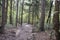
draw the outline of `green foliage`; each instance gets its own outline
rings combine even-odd
[[[32,23],[32,14],[34,14],[34,17],[35,19],[33,19],[35,24],[36,24],[37,30],[39,29],[39,24],[40,24],[40,14],[41,14],[40,7],[41,5],[40,5],[40,0],[25,0],[24,2],[26,3],[24,3],[24,9],[23,9],[23,22],[25,22],[25,23],[28,22],[28,15],[29,15],[29,6],[31,6],[30,10],[31,9],[31,11],[30,14],[31,16],[30,16],[30,23]],[[13,25],[15,25],[16,22],[16,12],[17,10],[16,10],[17,6],[16,6],[16,0],[13,0],[13,2],[12,5],[13,7],[12,7],[13,9],[12,9],[12,15],[14,16],[12,18],[13,18]],[[9,16],[10,15],[10,0],[8,1],[8,14],[7,14],[7,24],[6,25],[7,27],[10,27],[9,21],[10,22],[10,17]],[[50,8],[49,8],[50,7],[50,0],[46,0],[46,15],[45,16],[46,18],[45,18],[45,23],[46,23],[46,20],[48,15],[48,12]],[[18,12],[20,16],[17,16],[18,17],[18,19],[20,18],[20,20],[18,20],[18,23],[21,20],[21,12],[22,12],[22,0],[19,0],[19,7],[18,8],[19,9]],[[47,26],[48,25],[48,27],[52,27],[51,25],[48,24],[45,24],[45,29]],[[1,6],[0,6],[0,16],[3,14],[1,13]],[[1,17],[0,17],[0,23],[1,23]],[[34,1],[35,3],[31,2]],[[0,3],[1,3],[1,0],[0,0]],[[34,4],[34,6],[32,4]],[[33,11],[35,12],[33,13]],[[26,2],[25,1],[26,1]],[[9,25],[9,26],[8,26]],[[12,27],[12,26],[11,27]]]

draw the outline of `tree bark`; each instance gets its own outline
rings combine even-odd
[[[10,0],[10,24],[13,24],[12,17],[12,0]]]
[[[6,15],[5,10],[5,0],[2,0],[2,22],[0,28],[0,33],[4,33],[4,27],[6,23],[6,18],[5,20],[6,16],[5,18]]]
[[[34,23],[34,7],[35,3],[34,5],[34,0],[33,0],[32,5],[32,26]]]
[[[21,17],[21,26],[23,22],[23,12],[24,4],[24,0],[23,0],[22,4],[22,8]]]
[[[40,24],[40,31],[44,31],[44,27],[45,15],[45,0],[41,0],[41,13]]]
[[[20,8],[19,10],[19,25],[21,23],[20,16],[21,15]]]
[[[19,0],[17,0],[17,7],[16,18],[16,25],[17,27],[18,17],[18,6]]]
[[[28,18],[28,24],[30,24],[30,7],[29,5],[29,9]]]
[[[6,0],[6,8],[5,6],[6,11],[5,9],[6,14],[6,18],[4,19],[6,19],[6,23],[7,23],[7,19],[8,7],[8,0]]]
[[[55,12],[53,18],[53,23],[55,32],[56,38],[56,40],[60,40],[60,36],[59,27],[59,1],[57,0],[55,0]]]

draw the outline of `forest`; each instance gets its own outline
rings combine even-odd
[[[0,0],[0,40],[60,40],[60,13],[59,15],[60,11],[60,0]]]

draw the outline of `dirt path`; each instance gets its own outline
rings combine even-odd
[[[3,34],[2,35],[0,34],[0,40],[50,40],[50,36],[49,35],[48,32],[32,33],[32,29],[33,29],[32,27],[34,26],[31,25],[30,24],[23,24],[23,26],[21,28],[19,24],[17,29],[15,30],[15,32],[8,32],[8,31],[5,34]],[[15,33],[15,32],[17,32]],[[13,30],[12,31],[13,31]],[[34,35],[33,35],[34,34]]]
[[[16,33],[17,40],[28,40],[26,39],[32,40],[32,26],[27,24],[23,24],[23,26],[19,28],[18,29]]]

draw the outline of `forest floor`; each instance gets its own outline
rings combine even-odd
[[[55,37],[53,36],[50,37],[49,31],[44,32],[40,32],[32,33],[32,25],[28,24],[23,24],[23,26],[21,27],[16,28],[18,29],[13,29],[7,30],[4,34],[0,34],[0,40],[55,40]],[[19,24],[18,26],[20,26]],[[53,35],[53,34],[52,33],[52,35]]]

